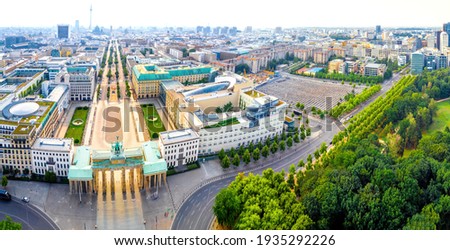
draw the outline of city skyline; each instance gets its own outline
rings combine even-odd
[[[307,27],[374,27],[378,25],[385,27],[440,27],[442,23],[449,22],[450,18],[446,12],[450,7],[450,2],[445,2],[433,0],[425,6],[418,1],[395,1],[381,0],[369,8],[356,7],[362,5],[356,0],[349,0],[344,3],[327,0],[321,1],[321,8],[311,2],[303,4],[282,0],[274,4],[263,2],[245,2],[232,0],[222,5],[213,5],[209,2],[202,0],[187,1],[174,0],[169,4],[152,4],[139,0],[127,5],[113,5],[104,0],[81,0],[63,11],[54,11],[58,8],[48,8],[54,5],[54,0],[43,0],[38,2],[25,0],[20,15],[27,18],[18,18],[17,12],[4,12],[1,27],[56,27],[56,24],[67,24],[74,26],[76,20],[80,20],[80,27],[89,28],[90,8],[92,4],[92,26],[115,27],[184,27],[207,26],[235,26],[242,30],[245,26],[252,26],[256,28],[273,28],[279,26],[284,28]],[[3,4],[4,9],[13,9],[16,4],[12,2],[7,2]],[[433,13],[433,18],[423,19],[418,17],[424,13]],[[44,10],[52,10],[51,14],[46,14]],[[438,3],[440,8],[434,8]],[[167,7],[166,11],[160,11]]]

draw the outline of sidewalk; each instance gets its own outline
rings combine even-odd
[[[26,196],[30,198],[30,203],[34,205],[49,215],[62,230],[73,230],[94,229],[96,221],[96,196],[92,194],[91,195],[83,194],[81,197],[82,202],[80,203],[79,195],[69,194],[69,186],[66,184],[52,184],[41,182],[31,182],[10,180],[6,188],[12,195],[21,198],[22,196]]]

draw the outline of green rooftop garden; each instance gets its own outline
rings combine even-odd
[[[232,125],[238,124],[240,123],[237,118],[234,117],[226,120],[224,120],[219,122],[219,123],[212,125],[204,127],[206,129],[212,128],[216,128]]]
[[[31,131],[34,126],[24,125],[19,125],[13,132],[13,134],[18,135],[25,135],[27,134]]]

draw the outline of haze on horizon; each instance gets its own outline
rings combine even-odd
[[[169,27],[222,26],[235,26],[242,30],[245,26],[252,26],[256,28],[273,28],[279,26],[284,28],[299,27],[373,27],[378,24],[384,27],[441,27],[443,23],[450,22],[450,16],[447,12],[450,8],[450,1],[436,0],[430,0],[426,2],[415,0],[383,0],[362,2],[358,0],[337,1],[333,0],[310,1],[308,2],[287,0],[269,1],[253,1],[231,0],[224,2],[216,2],[205,0],[172,0],[164,1],[137,0],[120,2],[107,0],[84,0],[72,1],[68,4],[62,1],[48,0],[22,0],[19,7],[18,2],[8,1],[2,3],[2,16],[1,27],[54,27],[58,24],[68,24],[73,26],[76,20],[80,20],[80,26],[87,28],[89,24],[89,11],[91,4],[93,9],[92,27],[98,26],[109,27]]]

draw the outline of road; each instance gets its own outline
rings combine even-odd
[[[230,184],[234,180],[236,175],[234,176],[213,182],[203,186],[187,199],[179,209],[172,225],[172,230],[204,230],[208,229],[213,219],[212,207],[216,194],[222,189]],[[311,154],[325,142],[329,144],[336,133],[340,131],[334,124],[332,131],[320,131],[317,137],[308,139],[282,154],[280,153],[271,158],[264,160],[264,166],[257,170],[247,171],[257,174],[261,174],[265,169],[270,168],[274,169],[274,171],[281,171],[281,169],[288,171],[289,166],[293,164],[297,164],[300,159],[302,159],[306,162],[307,155]]]
[[[16,198],[11,201],[0,201],[0,220],[3,220],[5,216],[10,216],[14,221],[22,224],[22,229],[29,230],[59,230],[59,228],[54,221],[43,212],[30,203],[27,204]]]
[[[190,196],[187,199],[180,207],[174,219],[171,230],[207,230],[209,229],[214,217],[212,209],[215,197],[220,190],[227,186],[235,179],[235,174],[234,176],[212,182],[201,187]],[[297,164],[300,159],[306,160],[307,156],[315,151],[324,141],[328,145],[336,134],[340,131],[337,124],[333,122],[331,131],[325,131],[325,125],[322,129],[319,136],[308,140],[299,144],[297,149],[288,151],[277,159],[273,160],[264,161],[265,167],[256,171],[250,171],[256,174],[261,174],[263,170],[270,167],[276,171],[287,170],[291,164]],[[353,112],[344,117],[348,117],[359,112],[375,100],[378,96],[383,95],[394,85],[392,84],[400,79],[402,73],[394,74],[393,78],[383,83],[382,90],[376,95],[360,106]]]

